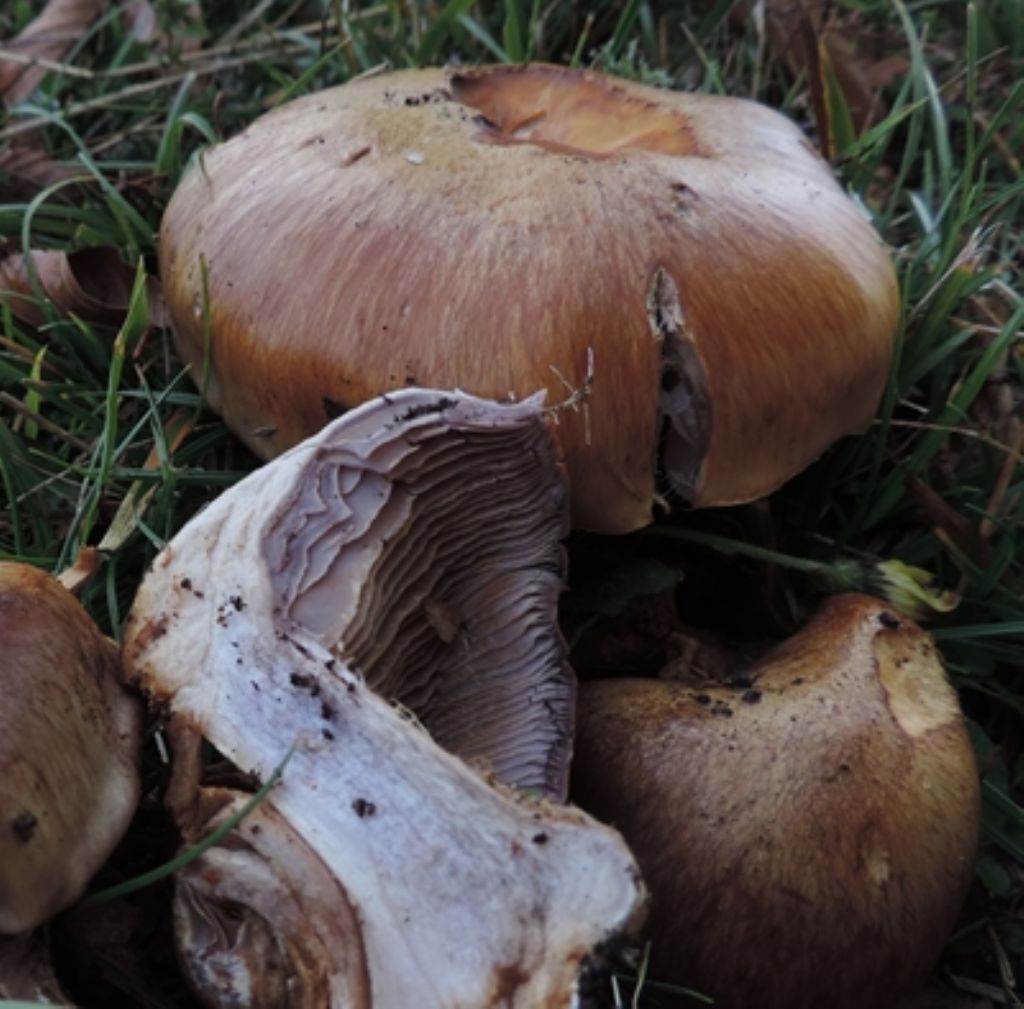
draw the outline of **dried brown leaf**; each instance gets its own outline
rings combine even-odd
[[[82,173],[79,169],[60,164],[50,158],[49,154],[36,139],[18,137],[9,146],[0,151],[0,174],[4,175],[12,196],[18,198],[26,194],[33,194],[40,189]]]
[[[114,247],[98,246],[69,253],[34,250],[30,254],[43,292],[60,311],[74,314],[87,321],[115,325],[122,323],[128,307],[135,273]],[[14,316],[30,325],[39,326],[46,316],[33,299],[33,287],[24,254],[12,253],[0,261],[0,303],[7,301]],[[149,323],[153,326],[167,326],[165,308],[158,280],[148,277]]]
[[[980,566],[985,567],[991,562],[992,548],[982,539],[975,524],[919,479],[913,476],[908,482],[908,489],[923,517],[943,542],[950,543],[954,548]]]
[[[764,0],[765,31],[769,52],[785,63],[793,75],[805,74],[813,112],[822,137],[822,152],[830,155],[830,122],[822,63],[828,61],[857,131],[862,132],[883,117],[886,111],[880,92],[909,69],[906,57],[876,54],[867,34],[851,20],[837,18],[827,0]],[[749,16],[751,3],[737,5],[734,23]]]
[[[6,44],[0,54],[0,95],[7,106],[15,105],[32,94],[49,69],[35,62],[25,62],[26,57],[32,60],[49,61],[60,60],[73,44],[79,40],[95,17],[106,7],[106,0],[49,0],[39,15],[21,32]]]

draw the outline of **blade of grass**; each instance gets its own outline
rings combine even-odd
[[[621,12],[610,39],[601,50],[600,58],[605,62],[611,62],[617,58],[634,27],[640,8],[640,0],[627,0]]]
[[[300,93],[306,90],[307,85],[333,60],[341,53],[344,44],[340,44],[327,51],[304,70],[286,87],[278,95],[275,102],[275,107],[282,105]]]
[[[96,471],[93,477],[91,489],[80,523],[69,532],[61,558],[63,563],[76,553],[79,546],[85,545],[97,518],[101,501],[115,458],[115,442],[119,417],[118,397],[126,354],[130,351],[148,326],[149,312],[144,264],[140,258],[125,320],[115,339],[110,362],[102,435],[98,443],[99,449]]]
[[[939,167],[941,190],[945,194],[951,187],[953,176],[953,158],[944,106],[934,79],[926,61],[920,37],[903,0],[891,0],[901,22],[910,52],[912,74],[926,96],[932,125],[932,140]]]
[[[986,347],[975,365],[934,422],[939,426],[953,425],[961,423],[1003,354],[1012,342],[1018,338],[1018,331],[1024,321],[1024,303],[1022,303],[1003,327],[997,338]],[[864,520],[864,529],[870,529],[888,514],[903,494],[905,476],[919,475],[932,460],[948,436],[942,431],[927,431],[906,461],[899,464],[882,485]]]
[[[824,84],[829,122],[827,123],[833,149],[840,158],[852,146],[856,139],[856,132],[850,110],[827,49],[820,38],[818,42],[820,64],[824,75]]]
[[[506,50],[501,47],[481,24],[467,15],[460,15],[457,22],[496,58],[499,62],[504,63],[511,62]]]
[[[526,56],[526,47],[524,42],[526,27],[520,5],[520,0],[504,0],[505,15],[502,35],[506,61],[515,62],[522,62]]]
[[[449,37],[453,25],[461,15],[467,14],[475,0],[449,0],[436,16],[426,32],[420,45],[415,54],[416,64],[422,66],[430,65],[438,62],[438,53]]]
[[[119,899],[171,876],[194,862],[208,850],[220,842],[246,819],[265,799],[280,780],[287,765],[294,753],[297,744],[293,744],[267,779],[249,800],[200,841],[174,858],[147,872],[131,879],[88,895],[79,902],[78,907],[85,908],[98,906]]]
[[[157,149],[155,161],[157,171],[167,177],[173,177],[180,169],[180,132],[175,136],[175,127],[179,119],[184,113],[184,108],[190,96],[196,81],[195,75],[190,73],[183,78],[169,106],[161,139]]]

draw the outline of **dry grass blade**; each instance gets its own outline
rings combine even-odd
[[[146,491],[142,481],[137,480],[131,486],[119,506],[98,547],[99,551],[112,553],[122,548],[137,529],[144,513],[159,488],[154,485]],[[163,445],[167,455],[171,457],[195,427],[195,415],[192,411],[178,410],[164,424],[164,438]],[[145,461],[143,469],[149,471],[158,470],[166,461],[160,447],[154,444]]]
[[[0,404],[9,407],[15,415],[23,417],[57,436],[80,451],[86,453],[92,451],[92,446],[75,436],[36,411],[29,408],[5,391],[0,391]]]
[[[34,250],[30,253],[31,269],[21,253],[12,254],[0,261],[0,304],[7,302],[13,315],[28,324],[38,326],[45,321],[43,313],[33,299],[33,270],[43,293],[61,311],[78,316],[87,321],[117,325],[123,321],[129,305],[134,275],[134,271],[113,247],[100,246],[69,253]],[[165,312],[156,279],[148,280],[149,322],[156,327],[166,325]]]

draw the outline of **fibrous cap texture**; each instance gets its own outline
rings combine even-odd
[[[560,420],[576,526],[621,532],[649,522],[658,473],[685,500],[699,506],[748,500],[771,491],[841,436],[867,426],[884,384],[898,316],[898,292],[888,255],[856,204],[845,195],[796,127],[779,114],[748,101],[658,90],[588,72],[530,65],[382,74],[295,101],[258,120],[234,139],[207,152],[173,197],[161,226],[161,270],[181,354],[209,380],[210,398],[250,448],[269,457],[319,429],[338,410],[403,385],[463,388],[484,397],[522,396],[545,386],[555,400],[578,394],[582,403]]]
[[[138,800],[142,704],[122,686],[116,645],[101,633],[79,603],[53,576],[27,565],[0,561],[0,933],[19,933],[37,926],[77,899],[125,832]]]
[[[979,826],[979,776],[959,705],[930,638],[910,621],[867,596],[841,596],[831,600],[806,628],[747,670],[740,688],[650,680],[607,680],[585,684],[581,696],[573,792],[580,804],[623,830],[652,889],[653,968],[704,991],[725,1009],[809,1009],[824,1005],[844,1009],[883,1009],[926,982],[970,885]]]

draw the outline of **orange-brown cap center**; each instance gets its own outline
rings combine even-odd
[[[700,153],[686,118],[671,109],[632,95],[605,79],[583,72],[545,66],[483,68],[454,75],[451,80],[452,94],[458,101],[479,111],[485,128],[483,138],[492,143],[511,144],[527,143],[558,153],[601,159],[629,149],[644,149],[666,154],[689,155]]]

